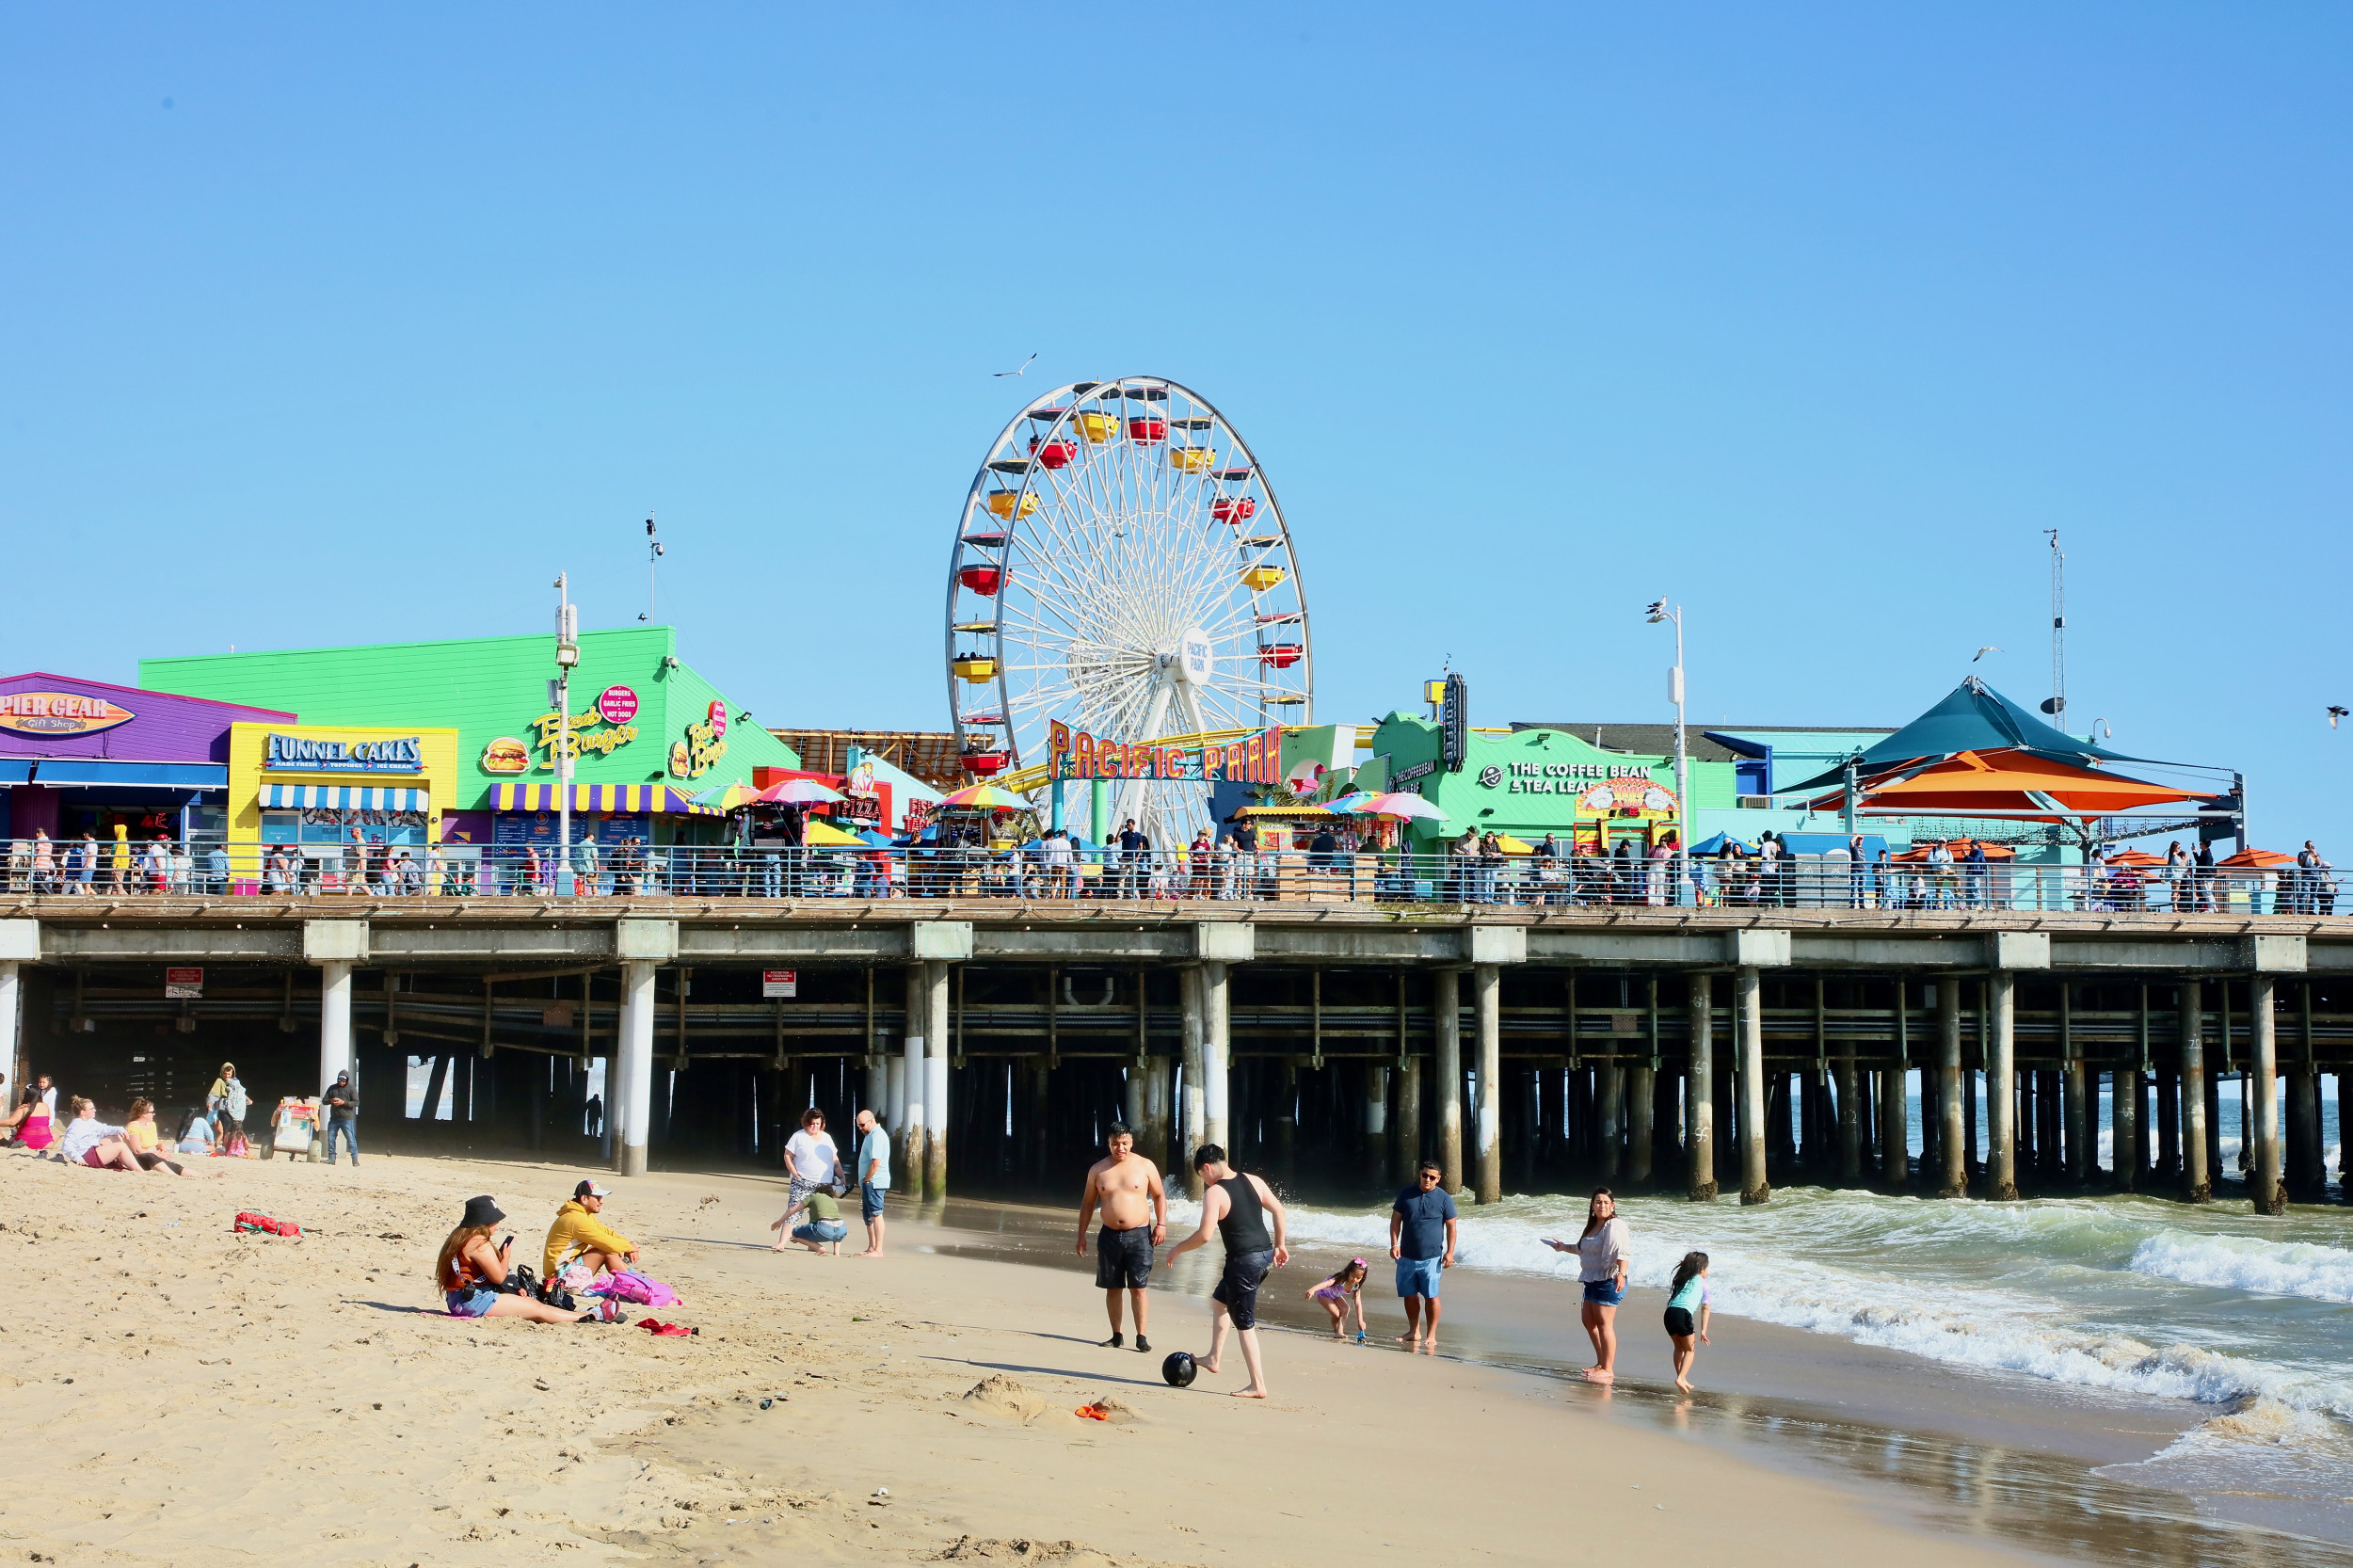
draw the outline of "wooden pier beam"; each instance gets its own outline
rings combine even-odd
[[[1478,1051],[1477,1116],[1478,1199],[1482,1204],[1499,1203],[1502,1193],[1500,1053],[1499,966],[1482,963],[1472,969]]]
[[[1966,1122],[1961,1051],[1961,1015],[1959,982],[1948,975],[1933,983],[1939,1034],[1936,1097],[1939,1120],[1938,1155],[1939,1159],[1938,1195],[1945,1198],[1965,1198],[1968,1189]]]
[[[2202,1002],[2201,983],[2194,980],[2182,982],[2178,989],[2180,1160],[2183,1198],[2195,1204],[2212,1201],[2212,1177],[2208,1160],[2208,1112],[2202,1038]]]
[[[1459,970],[1440,968],[1432,974],[1436,1041],[1434,1082],[1438,1118],[1437,1140],[1442,1186],[1451,1193],[1463,1189],[1462,1107],[1463,1069],[1461,1048]]]
[[[1742,1159],[1742,1203],[1750,1206],[1769,1201],[1770,1189],[1767,1175],[1766,1106],[1760,969],[1753,965],[1743,965],[1736,972],[1735,1001],[1738,1083],[1739,1132]]]
[[[2252,1207],[2258,1214],[2278,1215],[2285,1212],[2287,1199],[2284,1187],[2277,1072],[2275,991],[2273,976],[2259,972],[2251,977],[2249,987],[2253,1132]]]
[[[1687,1006],[1689,1040],[1685,1082],[1685,1130],[1688,1198],[1693,1201],[1712,1201],[1719,1192],[1715,1170],[1714,1063],[1712,1012],[1712,974],[1697,971],[1688,977],[1689,989]]]
[[[1985,1048],[1989,1196],[2003,1201],[2017,1199],[2016,1168],[2017,1129],[2013,1121],[2016,1102],[2014,974],[1997,968],[1988,978],[1988,1032]]]

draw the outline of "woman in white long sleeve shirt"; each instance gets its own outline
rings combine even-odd
[[[1579,1318],[1593,1346],[1595,1362],[1582,1373],[1590,1382],[1613,1383],[1617,1344],[1613,1319],[1625,1291],[1631,1235],[1625,1221],[1617,1216],[1613,1193],[1605,1187],[1593,1192],[1585,1227],[1577,1242],[1546,1241],[1556,1252],[1574,1252],[1578,1256],[1582,1301]]]

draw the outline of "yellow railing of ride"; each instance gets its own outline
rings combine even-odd
[[[1264,726],[1225,728],[1165,736],[1145,744],[1156,746],[1194,747],[1230,743],[1258,732]],[[1013,793],[1027,794],[1043,788],[1049,780],[1048,765],[1041,763],[993,778],[987,781]],[[1375,727],[1360,726],[1356,728],[1356,745],[1359,750],[1369,748]],[[1297,733],[1313,726],[1281,726],[1286,735]]]

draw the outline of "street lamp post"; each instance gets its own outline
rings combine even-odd
[[[1692,828],[1690,813],[1685,720],[1686,704],[1682,613],[1680,605],[1670,608],[1664,597],[1647,606],[1647,623],[1673,622],[1675,635],[1675,662],[1670,673],[1669,697],[1675,707],[1674,762],[1675,789],[1680,826],[1675,855],[1673,860],[1674,882],[1672,903],[1679,906],[1684,903],[1687,884],[1686,865]]]
[[[568,599],[568,573],[560,573],[554,584],[559,595],[555,661],[560,674],[553,682],[559,724],[554,744],[559,804],[559,852],[555,881],[555,897],[569,897],[572,891],[571,801],[573,768],[573,750],[569,721],[568,679],[579,661],[577,611]]]

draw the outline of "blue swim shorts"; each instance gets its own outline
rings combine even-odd
[[[884,1216],[885,1203],[888,1189],[870,1182],[860,1182],[860,1192],[862,1219],[869,1224]]]
[[[1442,1268],[1440,1258],[1401,1258],[1396,1260],[1396,1292],[1401,1299],[1417,1296],[1437,1299],[1440,1294]]]
[[[1625,1295],[1625,1288],[1619,1284],[1615,1276],[1599,1281],[1584,1282],[1583,1287],[1583,1300],[1588,1303],[1615,1306],[1621,1304]]]

